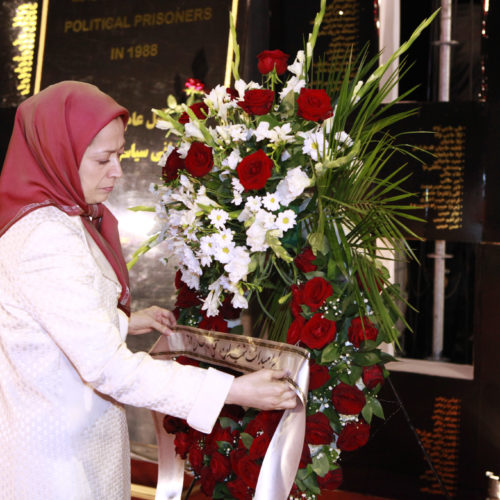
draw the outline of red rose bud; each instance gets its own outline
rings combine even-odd
[[[267,181],[271,175],[273,164],[272,160],[268,157],[263,150],[259,149],[259,150],[245,157],[238,165],[236,170],[240,181],[246,191],[261,189],[265,187]]]
[[[371,366],[367,366],[363,367],[362,378],[363,382],[368,389],[374,389],[378,384],[383,385],[385,381],[385,378],[383,373],[383,369],[378,365]]]
[[[333,289],[330,283],[321,277],[315,277],[304,284],[301,290],[301,296],[303,303],[309,307],[312,311],[317,311],[333,293]]]
[[[189,150],[185,159],[185,166],[187,171],[196,177],[202,177],[210,172],[213,166],[213,156],[212,149],[204,144],[199,142],[193,142],[191,145]]]
[[[297,256],[294,260],[296,267],[300,270],[305,273],[311,272],[316,270],[317,266],[313,262],[316,258],[311,248],[308,247],[303,250],[303,252]]]
[[[334,406],[338,413],[346,415],[358,415],[366,404],[366,399],[363,392],[355,386],[351,386],[341,382],[332,390],[332,401]]]
[[[329,472],[323,477],[317,476],[317,482],[320,489],[335,490],[340,486],[343,480],[343,475],[342,470],[343,469],[339,468]]]
[[[324,89],[310,89],[302,88],[297,101],[298,109],[297,114],[307,120],[316,122],[327,119],[333,115],[330,98]]]
[[[334,433],[327,416],[318,412],[318,413],[311,415],[306,418],[306,426],[305,439],[308,444],[328,444],[332,442]]]
[[[190,108],[199,120],[205,120],[209,112],[208,106],[203,102],[197,102],[190,106]],[[185,112],[180,116],[178,121],[182,124],[186,124],[191,120],[187,112]]]
[[[257,55],[258,61],[258,69],[261,74],[265,75],[273,71],[276,66],[276,73],[279,75],[283,74],[287,69],[289,55],[285,53],[278,49],[274,50],[268,50],[264,51]]]
[[[310,366],[310,375],[309,390],[313,390],[317,389],[321,387],[330,380],[330,376],[328,368],[324,365],[320,365],[314,362]]]
[[[362,342],[366,340],[371,340],[376,341],[378,334],[378,330],[368,318],[364,318],[356,317],[352,321],[350,326],[348,330],[348,336],[349,340],[355,347],[359,348]]]
[[[270,111],[274,100],[274,91],[266,89],[252,89],[245,92],[244,99],[237,104],[250,115],[265,115]]]
[[[196,78],[188,78],[186,82],[185,83],[185,88],[187,89],[191,89],[199,91],[204,91],[205,89],[205,83],[200,80]]]
[[[336,323],[323,317],[321,314],[317,313],[305,324],[301,341],[308,347],[312,349],[321,349],[334,340],[336,336]]]
[[[298,316],[290,325],[287,333],[287,337],[286,342],[293,345],[297,344],[301,338],[301,333],[305,324],[305,320],[302,316]]]
[[[164,181],[169,182],[177,178],[179,170],[185,169],[184,159],[181,158],[177,150],[178,149],[173,149],[169,155],[164,166],[162,168],[162,177]]]
[[[342,451],[353,451],[363,446],[368,442],[370,431],[370,427],[365,421],[361,421],[359,422],[355,422],[347,423],[339,435],[337,442],[337,447]]]

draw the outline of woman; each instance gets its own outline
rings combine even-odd
[[[213,369],[205,370],[128,351],[125,342],[126,333],[137,334],[157,329],[166,335],[176,322],[171,312],[155,306],[131,315],[128,276],[119,243],[116,219],[103,204],[122,173],[119,158],[123,150],[127,111],[93,85],[77,82],[61,82],[24,101],[19,107],[0,182],[0,498],[16,500],[32,499],[121,499],[130,498],[128,435],[123,404],[139,406],[187,419],[190,426],[209,433],[224,403],[230,403],[267,409],[295,407],[295,396],[282,380],[284,372],[266,370],[236,378]]]

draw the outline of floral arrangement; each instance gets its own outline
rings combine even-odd
[[[368,442],[372,416],[384,417],[377,395],[388,374],[383,364],[392,358],[379,349],[382,342],[395,342],[399,333],[393,325],[401,315],[397,305],[401,297],[397,286],[391,284],[378,252],[383,248],[412,256],[403,236],[409,234],[403,221],[411,216],[409,194],[401,190],[400,168],[380,175],[391,155],[404,149],[388,131],[391,125],[412,113],[390,113],[393,102],[383,103],[398,77],[391,74],[384,85],[380,82],[392,61],[399,57],[434,17],[424,21],[384,66],[378,68],[378,58],[345,62],[345,67],[326,74],[314,73],[313,50],[326,5],[323,0],[304,51],[299,51],[290,66],[288,55],[279,50],[264,51],[257,57],[262,83],[242,81],[238,73],[239,46],[235,43],[234,88],[218,85],[209,91],[192,78],[186,85],[187,101],[179,104],[171,95],[166,109],[157,110],[158,126],[175,139],[161,158],[163,183],[151,186],[158,202],[154,208],[162,228],[133,257],[132,263],[150,247],[164,241],[166,253],[178,265],[176,311],[179,323],[222,332],[243,333],[239,314],[250,309],[253,335],[307,347],[311,357],[305,440],[300,464],[290,498],[315,498],[324,489],[336,489],[342,481],[341,452],[355,450]],[[164,429],[174,434],[177,453],[187,459],[204,492],[213,498],[251,499],[265,452],[282,413],[227,407],[211,435],[205,436],[175,418],[165,418]]]

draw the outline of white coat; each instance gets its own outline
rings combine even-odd
[[[85,229],[79,217],[70,217],[55,207],[44,207],[31,212],[11,227],[0,239],[0,500],[122,500],[130,497],[130,464],[128,435],[123,404],[144,407],[186,419],[191,426],[209,433],[222,407],[233,378],[216,370],[205,370],[168,361],[154,360],[145,353],[132,353],[125,344],[127,317],[116,308],[120,288],[113,270]]]

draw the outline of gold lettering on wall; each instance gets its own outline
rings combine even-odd
[[[420,185],[420,197],[418,205],[425,210],[431,209],[435,211],[432,222],[437,230],[453,230],[462,228],[463,224],[465,159],[466,146],[465,142],[466,136],[466,127],[462,125],[458,126],[450,126],[436,125],[432,127],[437,143],[433,145],[425,145],[425,149],[435,155],[433,163],[423,165],[423,172],[435,172],[438,176],[438,182]]]
[[[345,63],[345,58],[352,52],[352,58],[355,59],[359,52],[360,48],[360,11],[358,1],[348,0],[333,0],[327,7],[322,25],[319,32],[319,36],[327,36],[329,41],[325,54],[325,66],[329,67],[333,66],[337,70],[342,68],[342,63]]]
[[[461,401],[456,398],[436,397],[432,416],[433,424],[432,431],[417,429],[423,445],[429,454],[433,464],[448,492],[451,497],[456,497],[458,481],[459,447]],[[427,470],[420,478],[427,485],[420,488],[420,492],[438,495],[442,494],[439,483],[431,470]]]
[[[22,3],[16,10],[12,26],[14,28],[20,28],[18,35],[12,43],[18,53],[12,59],[15,65],[14,71],[18,82],[16,87],[20,95],[29,95],[31,91],[31,85],[34,61],[37,23],[37,16],[38,2]]]
[[[212,6],[201,8],[179,9],[162,12],[136,14],[132,17],[127,15],[89,18],[66,19],[64,22],[64,33],[81,33],[97,31],[109,31],[119,29],[139,28],[156,27],[175,24],[190,23],[210,21],[213,16]]]

